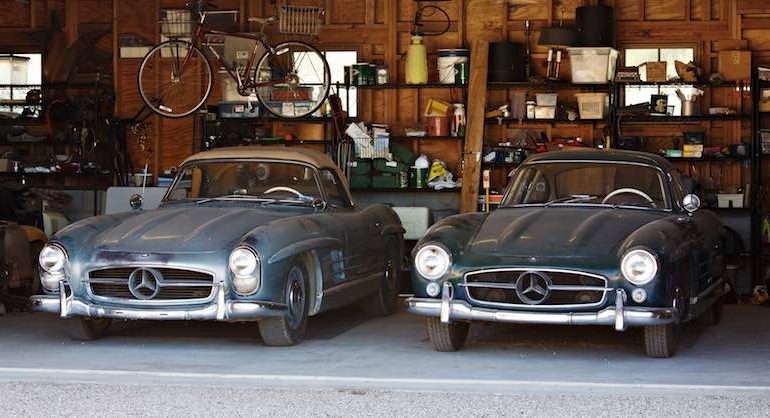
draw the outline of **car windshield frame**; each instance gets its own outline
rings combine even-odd
[[[292,200],[267,198],[244,195],[240,197],[230,196],[208,197],[188,198],[169,200],[169,197],[175,189],[187,168],[194,165],[225,163],[267,163],[290,164],[302,166],[308,168],[312,171],[315,185],[319,193],[318,197],[323,203],[324,208],[328,205],[328,199],[325,190],[320,181],[319,174],[319,168],[312,164],[303,161],[293,160],[261,158],[223,158],[219,159],[199,159],[188,161],[179,167],[177,174],[161,200],[161,205],[184,203],[194,203],[204,201],[240,201],[270,203],[288,203]]]
[[[576,159],[574,160],[545,160],[529,162],[523,164],[516,168],[509,176],[509,180],[502,198],[499,208],[532,207],[546,207],[573,206],[604,208],[617,208],[671,212],[677,207],[673,200],[667,173],[661,167],[651,164],[629,161],[598,160],[584,159]],[[555,164],[593,164],[624,165],[649,168],[656,171],[658,175],[664,207],[648,207],[632,205],[610,204],[580,202],[581,195],[574,195],[575,201],[564,202],[552,201],[538,203],[524,203],[512,204],[508,203],[514,192],[513,188],[517,177],[524,169],[539,165],[552,165]]]

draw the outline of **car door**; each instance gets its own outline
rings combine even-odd
[[[698,210],[689,217],[686,227],[688,240],[693,243],[693,266],[695,273],[692,279],[690,296],[695,297],[712,285],[713,281],[720,277],[723,263],[720,234],[721,226],[713,213],[707,210]],[[671,172],[672,197],[676,206],[680,205],[686,192],[683,181],[679,172]]]
[[[369,222],[365,213],[352,203],[348,194],[336,172],[328,169],[320,170],[321,183],[324,188],[328,205],[328,209],[339,222],[346,238],[346,253],[343,258],[345,281],[353,281],[362,279],[372,272],[372,230],[374,222]]]

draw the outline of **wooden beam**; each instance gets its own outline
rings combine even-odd
[[[78,35],[78,0],[68,0],[65,4],[65,29],[67,36],[67,44],[69,48],[77,41]]]
[[[467,106],[467,122],[463,161],[463,182],[461,196],[461,212],[472,212],[477,210],[478,204],[479,185],[481,162],[485,124],[485,117],[487,90],[487,72],[489,43],[485,40],[477,40],[472,43],[470,64],[471,63]]]

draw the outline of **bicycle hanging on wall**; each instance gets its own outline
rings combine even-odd
[[[260,31],[256,33],[241,33],[216,30],[206,27],[207,14],[217,6],[206,0],[194,0],[189,5],[190,15],[195,23],[190,40],[180,37],[174,37],[156,46],[147,53],[140,64],[138,79],[139,93],[144,103],[154,112],[164,117],[181,118],[189,116],[205,104],[213,89],[213,62],[222,67],[237,84],[238,94],[247,97],[254,94],[266,110],[279,118],[293,119],[305,117],[314,113],[326,100],[330,87],[330,70],[324,55],[314,47],[301,41],[288,41],[271,46],[264,30],[266,26],[279,22],[281,33],[306,34],[317,29],[324,9],[318,8],[284,6],[280,11],[281,16],[247,19],[260,25]],[[207,35],[230,36],[256,41],[255,46],[250,53],[245,66],[237,69],[225,62],[213,47],[206,42]],[[288,25],[289,31],[284,31],[286,23],[300,14],[306,23],[302,26]]]

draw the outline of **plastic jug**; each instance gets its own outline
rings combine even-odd
[[[422,42],[422,36],[417,35],[413,35],[411,39],[411,43],[408,49],[406,57],[406,67],[405,71],[406,81],[407,84],[427,84],[428,74],[427,54],[426,49]]]

